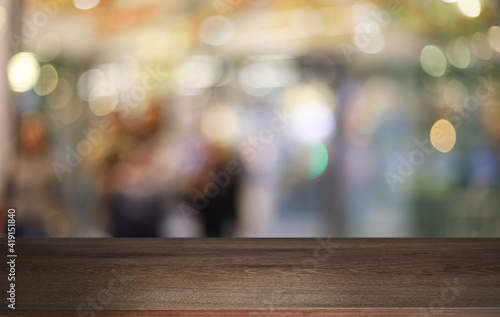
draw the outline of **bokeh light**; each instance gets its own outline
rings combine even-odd
[[[57,85],[53,91],[47,97],[47,102],[49,106],[53,109],[59,109],[67,106],[73,96],[73,89],[68,81],[64,78],[60,78],[57,83]]]
[[[293,117],[292,128],[298,139],[305,141],[315,141],[324,140],[334,132],[335,128],[335,120],[332,111],[326,103],[317,101],[312,101],[300,105],[296,110]]]
[[[336,127],[334,114],[333,110],[335,105],[334,96],[333,92],[324,85],[318,84],[314,85],[297,85],[289,87],[283,97],[283,112],[287,114],[291,117],[291,130],[296,138],[304,142],[316,142],[327,139],[333,135]]]
[[[116,88],[112,84],[106,83],[102,83],[95,86],[92,90],[89,96],[89,105],[91,110],[94,114],[98,116],[102,116],[110,113],[116,108],[118,101],[118,94]]]
[[[446,49],[446,55],[450,64],[458,68],[466,68],[470,65],[471,61],[471,53],[466,39],[462,37],[456,39],[449,42]]]
[[[22,52],[16,54],[12,57],[8,63],[7,68],[7,74],[10,86],[13,91],[18,92],[22,92],[30,90],[37,81],[39,74],[39,65],[37,59],[33,53]]]
[[[40,68],[38,81],[34,87],[35,92],[40,96],[44,96],[50,94],[56,87],[58,83],[58,75],[56,70],[53,65],[47,64],[49,65],[44,65]]]
[[[68,145],[77,151],[87,150],[84,140],[92,142],[93,150],[62,176],[70,183],[77,179],[78,186],[63,193],[69,204],[67,209],[89,221],[71,223],[78,233],[88,235],[86,224],[103,236],[114,235],[93,210],[108,212],[119,205],[143,210],[141,203],[94,206],[93,201],[109,202],[109,194],[130,201],[139,198],[145,202],[167,197],[162,223],[169,223],[173,216],[181,219],[157,235],[171,236],[170,227],[185,223],[175,209],[178,203],[190,202],[196,188],[203,197],[204,182],[216,181],[209,175],[231,174],[230,184],[211,199],[206,211],[191,215],[193,236],[201,236],[210,207],[235,216],[224,223],[222,236],[252,235],[251,227],[259,228],[254,235],[316,235],[330,233],[349,236],[379,234],[438,236],[468,234],[479,235],[498,234],[499,225],[495,230],[455,231],[455,222],[466,227],[468,222],[450,218],[464,214],[452,204],[473,207],[473,201],[462,194],[477,185],[493,190],[498,187],[500,165],[496,156],[500,143],[500,107],[498,83],[500,79],[500,6],[493,0],[426,0],[400,4],[394,1],[356,0],[282,1],[260,0],[218,0],[216,4],[193,1],[120,1],[72,0],[55,8],[42,0],[33,0],[18,6],[0,6],[0,35],[4,34],[7,83],[15,93],[5,93],[4,131],[15,131],[18,118],[38,112],[47,122],[46,158],[64,163]],[[66,227],[56,208],[47,209],[45,229],[53,235],[59,235],[50,224]],[[13,141],[10,154],[25,155]],[[429,214],[440,224],[432,229]],[[385,224],[372,232],[373,223]],[[394,173],[396,183],[384,176]],[[488,210],[496,206],[493,197]]]
[[[495,51],[500,52],[500,27],[498,26],[492,26],[488,31],[488,41],[491,46]]]
[[[439,119],[432,127],[430,133],[430,139],[433,146],[439,151],[445,153],[449,152],[454,146],[456,142],[456,134],[455,130],[453,126],[449,121],[444,119]]]
[[[308,155],[309,161],[307,173],[305,177],[309,179],[313,179],[319,177],[326,169],[328,165],[328,151],[325,145],[321,142],[317,142],[312,144],[308,150]]]
[[[475,55],[480,58],[484,60],[488,60],[492,57],[493,51],[491,47],[488,42],[488,38],[485,34],[480,32],[476,32],[472,37],[471,39],[471,43],[472,49]]]
[[[98,69],[90,69],[82,74],[79,78],[77,84],[77,88],[78,94],[83,101],[89,101],[91,90],[96,86],[103,83],[107,82],[106,76],[102,70]]]
[[[109,80],[116,88],[121,89],[130,87],[135,81],[139,75],[139,65],[134,57],[124,55],[126,56],[121,56],[115,59],[112,63],[108,64],[104,67],[105,73],[109,79]]]
[[[446,58],[442,51],[437,47],[432,45],[428,45],[423,48],[420,56],[420,60],[422,67],[427,74],[434,77],[439,77],[445,74],[447,65]]]
[[[88,10],[93,8],[97,6],[100,2],[100,0],[74,0],[74,6],[79,9],[84,10]]]
[[[470,17],[478,17],[481,12],[481,4],[479,0],[458,0],[457,3],[460,10],[465,16]]]

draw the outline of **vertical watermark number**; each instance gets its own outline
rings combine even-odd
[[[16,261],[17,256],[15,250],[15,209],[8,209],[7,234],[7,244],[8,248],[7,259],[7,265],[9,268],[8,275],[9,289],[7,292],[8,295],[7,300],[9,303],[7,308],[15,309],[16,300],[15,287]]]

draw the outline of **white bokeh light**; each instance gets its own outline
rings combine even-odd
[[[304,103],[297,108],[293,115],[292,128],[298,139],[308,142],[314,142],[323,140],[333,133],[335,129],[335,123],[332,111],[326,103],[318,101],[314,101],[312,102]]]
[[[34,54],[32,53],[22,52],[14,55],[9,61],[7,67],[7,75],[11,89],[16,92],[24,92],[30,90],[34,85],[37,81],[39,76],[39,64]]]
[[[97,6],[100,2],[100,0],[74,0],[74,6],[79,9],[84,10],[88,10],[93,8]]]

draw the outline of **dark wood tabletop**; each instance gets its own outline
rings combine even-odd
[[[500,239],[397,239],[332,238],[310,239],[149,239],[124,238],[107,239],[17,239],[16,244],[16,310],[9,309],[6,297],[0,308],[0,316],[308,316],[500,316]],[[1,279],[3,294],[9,289],[6,239],[1,239],[1,250],[5,258],[4,273]]]

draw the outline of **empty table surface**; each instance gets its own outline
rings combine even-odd
[[[128,238],[114,239],[73,238],[69,239],[18,239],[16,243],[15,278],[16,310],[9,309],[6,298],[0,310],[1,316],[285,316],[500,316],[500,239],[417,239],[311,238],[261,239],[144,239]],[[9,268],[6,264],[2,280],[4,292],[10,287],[7,277]],[[7,264],[7,240],[1,238],[1,247]]]

